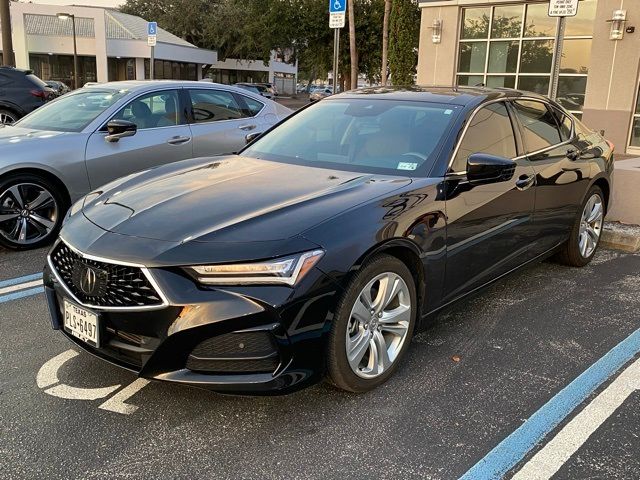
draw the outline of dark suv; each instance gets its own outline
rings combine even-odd
[[[48,86],[30,70],[24,70],[6,66],[0,66],[0,124],[11,124],[55,97],[55,93],[53,89]]]

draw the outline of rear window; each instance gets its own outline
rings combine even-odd
[[[47,84],[34,74],[27,74],[26,77],[29,82],[38,87],[42,88],[47,87]]]

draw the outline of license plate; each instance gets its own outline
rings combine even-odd
[[[67,332],[79,339],[97,348],[99,345],[99,331],[98,316],[90,311],[64,300],[64,327]]]

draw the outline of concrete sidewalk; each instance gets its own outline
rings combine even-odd
[[[640,158],[632,158],[624,160],[615,161],[614,184],[610,211],[608,212],[602,238],[603,246],[630,252],[640,252]]]

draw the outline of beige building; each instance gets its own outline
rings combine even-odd
[[[551,73],[555,58],[555,39],[560,27],[557,19],[548,16],[549,1],[529,0],[420,0],[422,14],[418,71],[418,84],[486,85],[490,87],[507,87],[533,91],[546,95],[550,95]],[[640,0],[580,0],[577,15],[566,19],[560,58],[560,71],[556,99],[594,129],[603,130],[607,138],[615,144],[618,152],[640,155]],[[625,22],[611,22],[621,9],[626,16]],[[614,39],[616,29],[622,32],[622,38]]]

